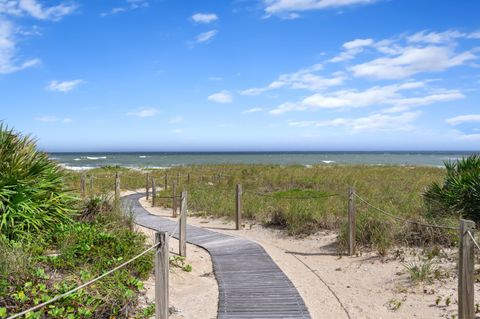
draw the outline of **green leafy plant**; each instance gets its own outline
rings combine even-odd
[[[182,256],[172,256],[169,258],[169,262],[171,266],[179,268],[186,272],[190,272],[193,270],[191,265],[187,263],[186,262],[186,258]]]
[[[433,280],[433,274],[437,268],[434,264],[434,261],[431,259],[424,260],[418,259],[414,259],[410,261],[403,264],[409,275],[411,280],[414,282],[424,282],[431,283]]]
[[[73,206],[74,198],[70,192],[66,189],[62,180],[64,174],[61,168],[44,153],[37,150],[35,141],[28,136],[23,136],[0,123],[0,233],[8,239],[20,239],[27,234],[36,233],[47,233],[58,225],[71,222],[71,217],[74,212]]]
[[[436,216],[441,216],[447,214],[461,215],[462,217],[470,219],[477,222],[480,221],[480,155],[473,155],[460,160],[445,162],[446,175],[442,185],[436,182],[432,183],[428,189],[424,194],[425,201],[429,209],[430,213]]]

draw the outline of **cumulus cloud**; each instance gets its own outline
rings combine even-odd
[[[208,95],[208,100],[213,102],[220,103],[229,103],[233,102],[233,97],[229,91],[223,90],[223,91],[215,93],[209,96]]]
[[[72,2],[67,2],[52,6],[45,7],[41,3],[36,0],[12,0],[6,1],[4,0],[0,2],[0,13],[17,16],[28,15],[34,18],[41,20],[51,20],[55,21],[59,20],[65,16],[70,14],[74,12],[77,8],[76,4]]]
[[[128,116],[133,116],[142,118],[151,117],[156,115],[160,112],[157,109],[149,107],[144,107],[146,108],[143,108],[133,111],[127,113]]]
[[[0,17],[0,74],[6,74],[15,72],[38,65],[40,64],[40,60],[35,58],[22,61],[16,57],[16,42],[14,26],[10,21],[4,20]]]
[[[286,15],[287,19],[293,13],[305,11],[338,8],[362,4],[368,4],[373,3],[379,0],[263,0],[265,8],[265,12],[267,16],[274,15]],[[298,18],[298,14],[294,16]]]
[[[218,20],[218,16],[216,14],[210,13],[196,13],[191,16],[191,18],[194,22],[206,24],[211,23]]]
[[[427,72],[436,72],[443,71],[449,68],[461,65],[476,58],[472,52],[468,51],[456,53],[453,47],[449,46],[427,46],[423,47],[405,47],[400,54],[392,57],[381,57],[368,62],[355,65],[348,69],[357,77],[364,77],[376,79],[400,79],[409,77],[418,73]]]
[[[200,34],[196,37],[196,41],[197,43],[201,43],[206,42],[214,38],[218,32],[217,30],[211,30]]]
[[[288,112],[321,109],[333,109],[366,107],[378,105],[394,106],[384,111],[384,113],[392,113],[403,112],[413,107],[418,106],[441,102],[445,102],[465,98],[461,92],[455,90],[429,94],[425,92],[423,96],[407,97],[401,94],[404,91],[408,91],[425,87],[425,83],[417,81],[384,86],[375,86],[362,91],[358,90],[340,90],[327,94],[318,93],[308,96],[299,102],[294,103],[290,102],[284,103],[269,112],[271,115],[279,115]]]
[[[447,119],[446,122],[451,125],[457,125],[465,123],[469,123],[478,122],[480,123],[480,114],[469,114],[465,115],[461,115],[451,118]]]
[[[344,43],[343,46],[344,52],[343,50],[340,54],[329,60],[329,62],[340,62],[350,60],[354,58],[360,53],[363,52],[364,48],[373,45],[374,43],[373,39],[367,38],[369,39],[357,39]]]
[[[75,79],[77,80],[63,81],[58,81],[54,80],[49,83],[46,90],[62,92],[65,93],[69,92],[73,90],[80,85],[86,82],[83,81],[85,80],[79,79]]]
[[[243,95],[258,95],[271,90],[283,88],[285,87],[293,89],[305,89],[315,91],[342,84],[346,78],[343,72],[336,72],[330,77],[324,77],[315,73],[319,71],[324,67],[320,64],[316,64],[312,66],[293,73],[285,74],[280,75],[276,80],[264,87],[247,89],[240,92]]]
[[[407,112],[396,115],[392,115],[380,113],[374,114],[368,116],[356,118],[336,118],[331,120],[319,121],[290,121],[287,125],[294,127],[320,127],[331,126],[335,127],[342,126],[353,131],[380,131],[403,130],[411,130],[415,127],[411,124],[420,116],[421,112]]]

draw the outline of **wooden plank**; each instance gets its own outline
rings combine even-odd
[[[187,220],[187,192],[183,191],[181,194],[180,218],[179,231],[179,255],[183,257],[186,257],[186,250]]]
[[[149,175],[150,174],[146,173],[145,180],[146,196],[147,201],[149,198]]]
[[[172,217],[175,218],[177,217],[177,182],[175,181],[173,181],[172,194]]]
[[[355,255],[356,249],[356,219],[355,196],[355,190],[354,186],[349,188],[348,201],[348,252],[350,256]]]
[[[235,218],[236,224],[236,230],[240,230],[241,228],[242,218],[241,220],[242,210],[242,204],[241,200],[242,196],[242,186],[241,184],[237,184],[236,187],[236,220]]]
[[[152,184],[152,207],[155,207],[156,205],[156,190],[155,181],[153,177],[151,182]]]
[[[86,195],[86,178],[85,174],[82,174],[81,177],[81,193],[82,197],[85,197]]]
[[[168,190],[168,175],[169,174],[165,173],[164,178],[164,190]]]
[[[93,196],[94,194],[94,179],[93,175],[90,175],[90,196]]]
[[[115,174],[115,186],[114,184],[115,190],[115,200],[114,204],[116,209],[120,206],[117,205],[119,204],[120,194],[120,177],[117,171]]]
[[[155,291],[156,319],[168,319],[169,315],[169,248],[168,241],[169,237],[167,232],[161,231],[156,233],[155,239],[155,243],[158,244],[155,251]]]
[[[475,224],[473,221],[461,219],[460,221],[459,236],[459,241],[458,286],[458,313],[459,319],[475,319],[474,291],[474,283],[475,279],[474,270],[474,244],[468,232],[475,230]]]
[[[271,318],[290,318],[307,319],[311,318],[304,302],[293,284],[260,245],[249,240],[215,232],[204,228],[188,225],[185,221],[186,229],[186,242],[199,246],[207,250],[211,254],[214,272],[219,287],[218,318],[252,319]],[[136,223],[142,226],[155,230],[166,230],[173,231],[176,227],[176,222],[151,214],[142,207],[138,201],[144,194],[133,194],[123,198],[131,201]],[[173,235],[177,239],[184,235],[177,234]],[[183,207],[187,208],[186,202]]]

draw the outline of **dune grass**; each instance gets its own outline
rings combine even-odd
[[[321,229],[340,230],[340,245],[345,244],[348,199],[347,198],[348,186],[354,186],[358,195],[379,208],[397,216],[410,220],[456,226],[457,218],[450,215],[433,216],[428,213],[422,195],[431,183],[443,181],[445,170],[441,168],[427,167],[342,165],[319,165],[311,167],[300,166],[224,164],[226,165],[197,165],[182,167],[174,167],[168,170],[148,170],[149,177],[155,179],[159,196],[172,196],[172,182],[177,181],[177,196],[183,190],[189,190],[189,209],[192,213],[233,219],[235,211],[235,185],[241,182],[243,189],[242,201],[244,217],[263,224],[283,228],[291,235],[307,235]],[[435,244],[450,245],[455,244],[457,232],[443,229],[426,228],[413,224],[403,223],[388,217],[357,199],[357,240],[359,245],[374,248],[383,254],[391,245],[428,245]],[[122,168],[109,167],[90,170],[86,174],[94,177],[94,192],[112,191],[114,183],[113,175],[116,170],[121,174],[121,189],[145,188],[145,172],[129,170]],[[158,198],[157,204],[171,208],[172,199]],[[72,173],[70,177],[73,186],[78,187],[80,174]],[[168,190],[160,190],[164,185],[166,173],[168,181]]]

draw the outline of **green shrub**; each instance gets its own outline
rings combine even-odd
[[[430,213],[435,216],[450,215],[459,215],[466,218],[480,223],[480,155],[473,155],[466,158],[456,161],[445,162],[446,175],[442,185],[436,182],[432,183],[428,189],[424,194],[424,198]]]
[[[64,175],[61,168],[53,161],[49,159],[47,154],[37,150],[35,141],[28,136],[23,136],[0,123],[0,233],[9,239],[20,239],[28,233],[36,233],[40,232],[47,233],[61,223],[69,223],[74,212],[73,207],[74,198],[66,189],[62,180]]]

